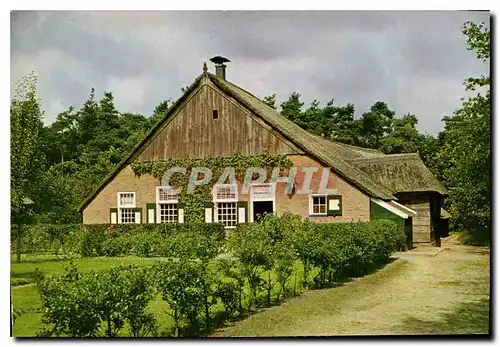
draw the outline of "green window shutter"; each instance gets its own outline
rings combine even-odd
[[[154,203],[148,203],[147,206],[147,222],[150,223],[155,223],[156,221],[156,204]]]
[[[239,224],[248,222],[248,205],[247,201],[238,201],[237,204],[237,220]]]
[[[118,209],[116,208],[110,208],[110,224],[117,224],[118,222]]]
[[[327,215],[330,216],[342,216],[342,196],[340,195],[329,195],[327,198]]]

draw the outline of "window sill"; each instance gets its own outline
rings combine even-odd
[[[309,217],[328,217],[328,215],[326,214],[309,214]]]

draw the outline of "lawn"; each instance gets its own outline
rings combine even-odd
[[[11,256],[11,293],[13,306],[15,310],[19,310],[26,312],[19,316],[15,323],[13,331],[14,336],[35,336],[41,325],[41,314],[33,311],[38,310],[41,306],[39,295],[33,283],[35,270],[37,268],[47,275],[56,275],[61,274],[71,261],[67,258],[62,256],[46,255],[23,255],[21,263],[16,263],[15,256]],[[101,257],[97,258],[76,258],[72,260],[82,272],[93,270],[100,270],[116,266],[134,264],[141,266],[150,265],[156,260],[152,258],[124,257],[111,258],[107,257]]]
[[[64,256],[46,255],[23,255],[21,263],[17,263],[14,256],[11,257],[11,284],[14,286],[32,283],[34,280],[35,269],[37,268],[46,275],[56,275],[61,274],[70,263],[70,259]],[[74,264],[83,272],[90,270],[98,271],[104,269],[115,266],[134,264],[138,266],[144,266],[153,264],[155,258],[143,258],[131,256],[125,257],[109,257],[87,258],[73,258]]]

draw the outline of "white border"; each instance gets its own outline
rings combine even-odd
[[[137,224],[135,212],[134,213],[134,223],[122,223],[121,218],[121,209],[124,208],[136,208],[136,192],[117,192],[117,224]],[[120,203],[120,194],[132,194],[133,196],[133,206],[121,206]]]
[[[328,194],[320,194],[317,193],[313,194],[309,194],[309,216],[328,216]],[[325,208],[325,213],[313,213],[313,197],[317,197],[317,196],[321,197],[325,197],[325,203],[326,201]]]
[[[401,217],[402,218],[407,219],[411,216],[403,212],[397,208],[381,200],[373,198],[371,198],[371,202],[372,201],[380,206],[393,213]]]

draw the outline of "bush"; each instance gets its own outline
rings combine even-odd
[[[165,257],[169,257],[181,259],[200,259],[204,263],[211,259],[213,259],[222,252],[222,247],[225,240],[225,233],[222,225],[218,224],[193,223],[191,224],[185,224],[178,228],[176,233],[172,233],[166,236],[162,242],[162,246],[161,255]]]
[[[102,255],[106,256],[111,257],[119,256],[128,254],[130,247],[130,242],[129,237],[125,236],[120,237],[109,237],[104,240],[101,245],[101,249]]]
[[[162,293],[162,299],[168,303],[172,312],[168,313],[173,317],[175,326],[175,336],[179,336],[182,321],[186,320],[194,327],[198,327],[198,316],[202,310],[204,298],[202,276],[203,270],[200,262],[190,261],[181,261],[172,260],[168,261],[159,261],[154,267],[154,272],[158,287]]]
[[[150,335],[155,329],[154,317],[147,312],[147,305],[151,301],[153,294],[150,278],[147,269],[130,266],[122,266],[95,273],[80,274],[77,269],[72,263],[63,276],[44,278],[38,272],[37,279],[37,285],[44,309],[42,320],[44,327],[38,334],[42,336],[94,337],[101,335],[114,338],[127,324],[130,336],[136,337]]]
[[[136,234],[130,237],[130,241],[133,254],[140,257],[149,257],[152,255],[156,255],[160,254],[162,248],[161,246],[162,240],[161,236],[158,232],[154,231],[149,232],[141,231]]]

